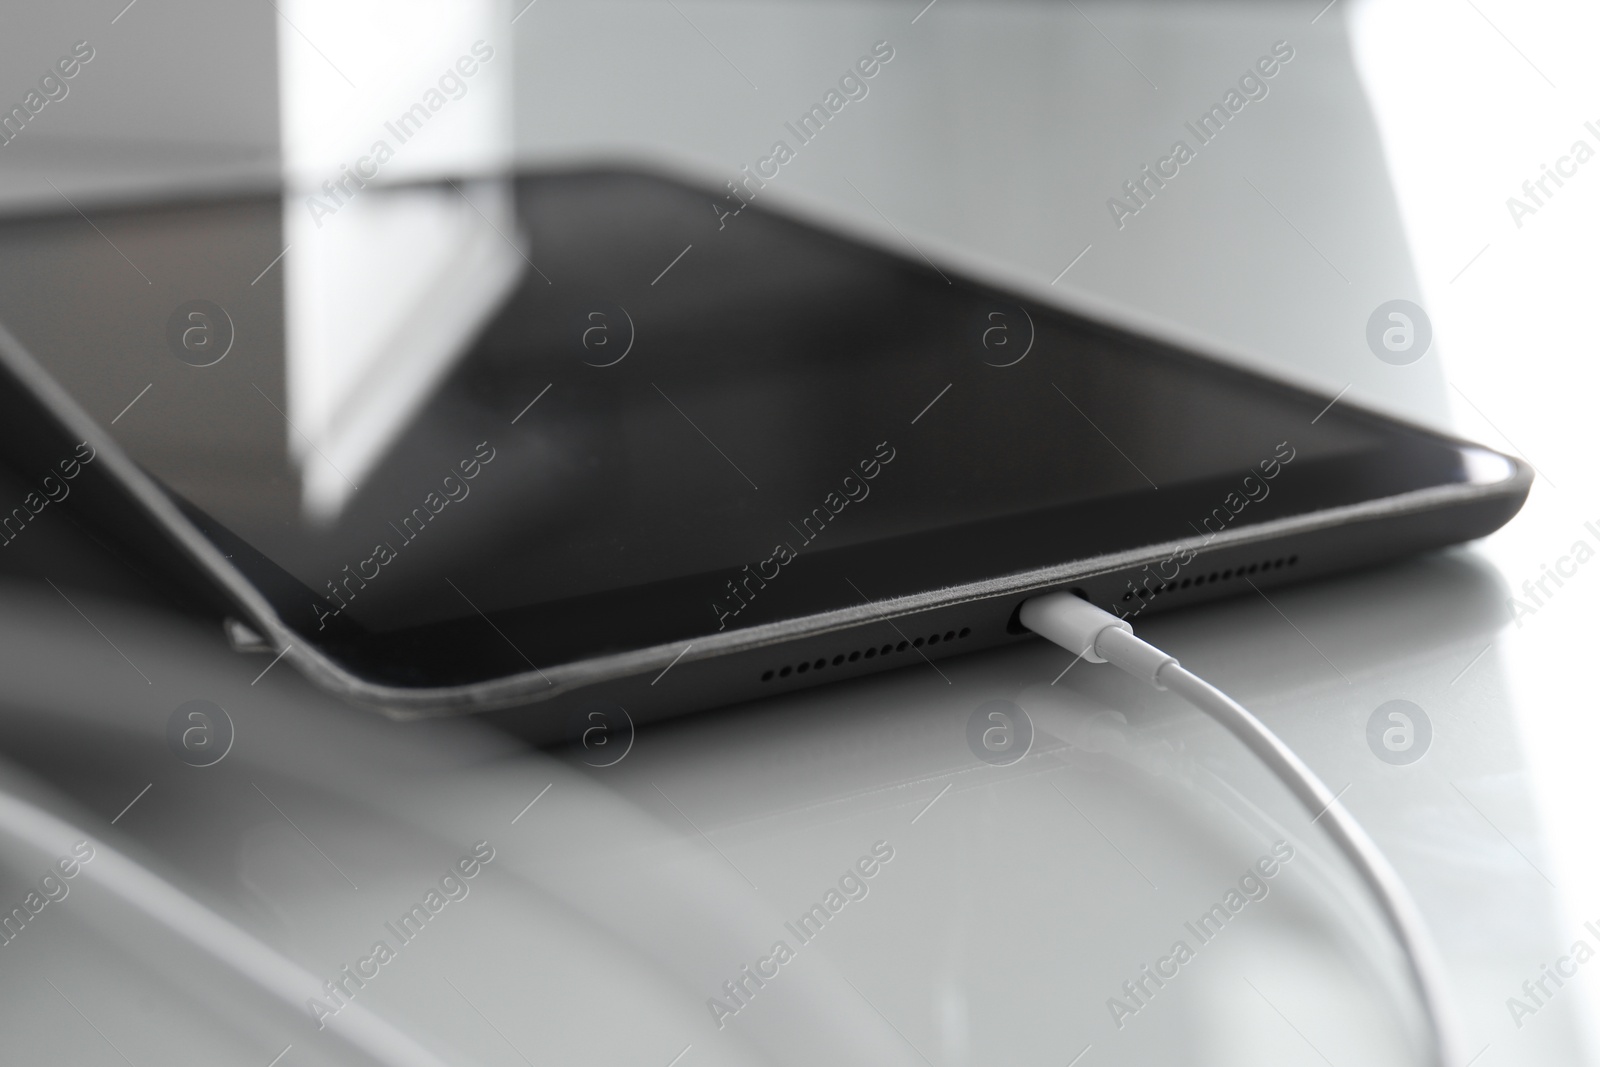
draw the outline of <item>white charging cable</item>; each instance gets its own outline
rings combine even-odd
[[[1257,756],[1323,826],[1371,892],[1406,957],[1410,974],[1433,1036],[1438,1067],[1463,1067],[1463,1050],[1445,992],[1443,966],[1415,902],[1377,846],[1315,773],[1254,715],[1223,692],[1179,665],[1177,659],[1135,636],[1129,623],[1070,593],[1050,593],[1025,601],[1019,619],[1028,629],[1093,663],[1109,662],[1128,673],[1174,693],[1221,724]]]

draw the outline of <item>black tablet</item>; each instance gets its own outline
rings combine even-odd
[[[148,552],[159,541],[206,576],[285,659],[349,698],[402,716],[506,708],[550,724],[592,705],[625,708],[634,719],[757,696],[1015,640],[1017,604],[1037,590],[1069,587],[1122,614],[1150,612],[1347,568],[1487,534],[1517,511],[1531,481],[1525,464],[972,280],[905,247],[904,255],[765,208],[748,186],[715,189],[636,170],[582,170],[387,188],[336,183],[312,196],[273,193],[15,218],[0,223],[0,345],[11,394],[6,453],[39,490],[4,506],[0,538],[13,551],[43,507],[72,507]]]

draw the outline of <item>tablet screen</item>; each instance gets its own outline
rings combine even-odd
[[[0,321],[218,541],[273,572],[282,617],[313,640],[430,631],[485,613],[520,631],[550,661],[693,636],[1192,535],[1226,499],[1230,523],[1245,524],[1459,478],[1454,449],[1321,400],[973,283],[926,260],[908,241],[901,256],[772,212],[737,195],[641,173],[583,171],[391,188],[336,187],[320,196],[260,196],[9,221],[0,226]],[[627,623],[596,613],[629,604]]]

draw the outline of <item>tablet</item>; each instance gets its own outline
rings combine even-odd
[[[10,548],[42,507],[72,508],[147,554],[163,544],[226,597],[234,613],[313,679],[355,701],[402,716],[511,708],[544,724],[612,705],[639,719],[760,696],[1021,639],[1015,608],[1037,591],[1068,587],[1121,614],[1144,614],[1359,566],[1487,534],[1517,511],[1532,479],[1526,464],[967,277],[953,268],[768,209],[749,183],[716,189],[645,170],[561,170],[395,187],[332,182],[313,195],[273,193],[74,211],[0,221],[0,354],[18,415],[4,434],[7,456],[39,491],[5,505],[0,538]]]

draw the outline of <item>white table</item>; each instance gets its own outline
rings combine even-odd
[[[689,718],[643,730],[617,765],[591,769],[570,754],[530,752],[471,721],[401,726],[336,704],[287,670],[230,652],[209,621],[178,616],[84,565],[63,596],[30,575],[8,574],[0,602],[3,779],[101,843],[98,858],[0,954],[0,1013],[10,1046],[75,1062],[264,1063],[340,1063],[357,1008],[373,1011],[452,1063],[1344,1064],[1409,1062],[1417,1022],[1393,951],[1361,892],[1304,816],[1221,730],[1159,693],[1035,643]],[[1587,563],[1516,623],[1507,602],[1580,539],[1600,548],[1592,442],[1595,179],[1583,170],[1518,230],[1503,200],[1583,132],[1583,34],[1549,12],[1423,6],[1408,13],[1279,6],[938,5],[921,14],[895,7],[603,4],[577,9],[545,0],[517,21],[519,150],[531,159],[644,146],[706,171],[735,166],[875,39],[893,39],[898,54],[844,124],[785,173],[778,199],[877,231],[1043,291],[1086,244],[1093,246],[1053,291],[1199,338],[1239,359],[1520,452],[1542,472],[1523,514],[1487,542],[1366,574],[1146,620],[1140,631],[1253,708],[1320,772],[1384,847],[1422,905],[1450,966],[1468,1043],[1481,1065],[1584,1062],[1596,1016],[1590,967],[1517,1022],[1506,1003],[1581,939],[1600,949],[1600,876],[1591,835],[1600,792],[1588,665],[1600,588]],[[495,857],[318,1032],[305,1006],[277,1007],[236,954],[219,963],[117,896],[116,855],[147,865],[181,892],[179,930],[193,931],[202,904],[321,982],[356,961],[480,839]],[[1265,98],[1123,231],[1111,225],[1103,200],[1280,37],[1298,49]],[[1397,295],[1423,302],[1439,330],[1435,352],[1405,368],[1378,362],[1361,338],[1371,308]],[[174,707],[199,697],[227,707],[237,739],[215,767],[184,766],[163,737]],[[1022,706],[1038,733],[1027,758],[1009,767],[985,765],[966,746],[968,718],[991,699]],[[1416,763],[1388,763],[1368,744],[1368,719],[1392,699],[1422,708],[1433,737]],[[1187,930],[1281,839],[1296,853],[1212,941]],[[786,929],[881,840],[894,853],[809,944]],[[9,908],[56,857],[12,839],[3,846],[0,902]],[[781,938],[796,951],[743,1007],[722,991]],[[1121,988],[1183,939],[1195,952],[1142,1006]],[[32,196],[40,172],[11,168],[7,195]],[[1107,1000],[1139,1008],[1119,1029]],[[708,997],[740,1010],[717,1021]]]

